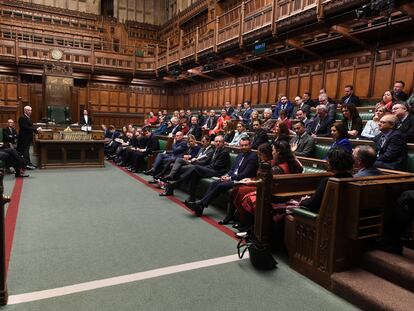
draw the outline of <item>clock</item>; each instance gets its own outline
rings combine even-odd
[[[51,52],[51,57],[55,60],[60,60],[62,58],[63,54],[63,52],[61,50],[57,49],[53,49]]]

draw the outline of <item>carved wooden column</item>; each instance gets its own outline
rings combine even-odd
[[[3,184],[3,172],[0,172],[0,236],[0,293],[0,305],[6,305],[8,300],[8,296],[7,283],[6,281],[7,277],[5,251],[5,222],[3,192],[4,191]]]
[[[271,215],[272,204],[271,199],[272,188],[273,178],[270,163],[262,162],[259,166],[259,170],[257,176],[259,181],[257,185],[257,191],[256,208],[254,220],[254,233],[257,239],[261,242],[265,244],[270,243],[270,229],[272,220]]]

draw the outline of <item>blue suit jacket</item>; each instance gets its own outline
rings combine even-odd
[[[292,118],[292,113],[294,109],[294,106],[290,102],[289,100],[286,104],[286,108],[285,109],[287,113],[287,116],[289,119]],[[276,107],[273,112],[272,117],[272,119],[278,119],[279,117],[279,113],[281,109],[282,111],[282,103],[280,102],[279,101]]]
[[[172,153],[177,159],[178,157],[182,158],[187,151],[188,149],[187,141],[183,140],[179,141],[172,145]]]
[[[251,115],[253,111],[253,110],[254,109],[250,108],[244,111],[242,116],[243,120],[243,121],[245,124],[249,124],[250,122]]]
[[[255,153],[251,151],[246,154],[240,153],[237,157],[235,162],[228,173],[227,173],[231,178],[233,181],[237,181],[246,178],[252,178],[256,176],[258,168],[258,159],[256,153]],[[237,167],[239,167],[237,173],[235,175]],[[243,161],[240,166],[240,163],[243,158]]]

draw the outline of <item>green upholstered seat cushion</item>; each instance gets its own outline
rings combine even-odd
[[[165,150],[168,142],[169,141],[165,140],[160,139],[159,142],[160,150]]]
[[[325,159],[327,156],[328,152],[330,148],[330,145],[316,144],[315,148],[314,157],[318,159]]]
[[[293,211],[293,215],[299,215],[308,218],[312,219],[316,219],[318,215],[318,214],[313,213],[305,209],[301,208],[294,208]]]
[[[315,168],[308,166],[304,166],[303,169],[304,167],[303,173],[322,173],[327,171],[324,170],[319,168]]]

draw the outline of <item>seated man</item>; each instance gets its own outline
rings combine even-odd
[[[186,203],[195,201],[195,197],[198,183],[200,179],[205,178],[221,176],[226,172],[228,168],[228,164],[230,160],[230,156],[228,151],[224,149],[224,137],[220,135],[215,137],[215,149],[210,161],[205,166],[205,163],[198,163],[195,165],[190,165],[182,167],[182,172],[180,176],[177,181],[172,181],[167,185],[166,190],[166,194],[173,195],[173,192],[176,185],[184,181],[188,181],[189,187],[189,199],[184,202]]]
[[[117,138],[120,136],[120,132],[116,131],[115,126],[111,125],[107,126],[109,127],[107,129],[103,124],[102,127],[103,128],[105,133],[104,142],[104,148],[105,154],[107,157],[113,153],[116,149],[118,145],[115,140]]]
[[[188,148],[187,141],[183,139],[183,133],[179,130],[175,135],[175,136],[171,151],[165,151],[157,155],[152,167],[149,171],[143,172],[147,175],[151,175],[154,177],[160,173],[164,165],[172,160],[183,157]],[[156,183],[156,181],[154,180],[149,183]]]
[[[304,123],[306,129],[308,127],[309,123],[313,122],[312,121],[312,119],[308,118],[308,117],[304,111],[300,109],[296,112],[295,118],[296,116],[296,119]]]
[[[354,94],[354,90],[352,85],[346,85],[344,88],[344,96],[342,97],[340,102],[341,106],[346,106],[350,105],[359,106],[360,102],[359,97]]]
[[[409,108],[406,104],[402,102],[397,102],[392,108],[392,114],[394,115],[398,118],[398,122],[396,127],[401,133],[401,134],[405,136],[407,144],[408,143],[414,143],[414,115],[409,112]]]
[[[146,158],[155,151],[160,149],[159,142],[157,138],[153,133],[149,132],[148,128],[144,127],[142,131],[142,135],[135,140],[132,148],[127,150],[129,157],[128,159],[128,155],[125,163],[127,163],[130,165],[128,170],[134,173],[141,172],[144,162],[145,158]]]
[[[273,112],[272,118],[274,119],[278,119],[279,117],[279,112],[282,110],[286,110],[286,114],[289,119],[290,117],[291,119],[294,108],[292,104],[287,97],[287,96],[282,95],[284,96],[281,96],[280,100],[277,104]]]
[[[187,135],[191,135],[190,134],[195,136],[196,140],[199,140],[201,137],[202,131],[201,133],[201,128],[198,123],[198,118],[194,116],[192,117],[191,118],[191,123],[189,129],[187,133]]]
[[[10,118],[7,122],[7,126],[8,127],[4,128],[4,141],[5,145],[9,146],[13,146],[16,147],[17,145],[17,143],[18,135],[16,130],[14,121],[11,119]]]
[[[247,136],[241,139],[239,146],[241,151],[238,155],[234,164],[228,173],[222,176],[217,180],[214,181],[209,187],[207,191],[201,200],[188,202],[188,207],[193,210],[198,217],[202,216],[204,208],[206,208],[211,201],[221,193],[229,190],[233,188],[235,182],[247,178],[252,178],[256,176],[258,165],[258,161],[257,154],[250,150],[250,140]]]
[[[336,115],[337,105],[330,99],[326,93],[321,93],[319,96],[319,104],[321,105],[325,105],[327,113],[329,118],[335,121],[336,117]]]
[[[160,173],[153,177],[156,179],[163,179],[162,177],[167,175],[171,170],[174,163],[176,162],[183,161],[187,161],[196,157],[200,149],[200,146],[198,145],[194,135],[189,134],[187,138],[188,149],[187,150],[184,154],[182,158],[181,157],[177,158],[174,158],[169,161],[167,161],[163,164],[163,168]]]
[[[293,138],[292,139],[291,144],[292,152],[294,152],[296,156],[310,157],[313,155],[315,148],[315,142],[312,136],[309,135],[306,131],[305,124],[301,121],[298,122],[293,125],[293,129],[297,135]]]
[[[378,169],[374,166],[376,159],[376,151],[370,146],[362,145],[356,147],[353,151],[353,155],[355,163],[354,167],[359,170],[353,177],[361,177],[376,176],[384,174]]]
[[[334,121],[335,120],[328,116],[328,111],[326,106],[321,104],[316,107],[316,112],[317,114],[313,120],[308,124],[307,129],[308,133],[315,137],[317,136],[326,137],[330,136],[330,129]]]
[[[192,165],[205,165],[209,163],[213,155],[214,151],[214,147],[211,143],[211,139],[209,135],[204,135],[201,141],[201,147],[198,152],[196,156],[187,158],[180,158],[176,159],[173,165],[169,174],[161,179],[162,181],[166,182],[174,180],[176,175],[177,175],[181,172],[181,168],[185,166]],[[163,196],[172,195],[165,192],[159,195]]]
[[[6,167],[13,167],[15,171],[15,177],[29,177],[29,175],[25,174],[24,167],[25,169],[25,162],[24,160],[17,151],[16,149],[12,148],[5,147],[3,148],[4,147],[0,148],[0,159],[4,162]]]
[[[376,145],[377,155],[377,159],[374,165],[377,167],[395,170],[406,170],[407,152],[407,145],[404,136],[399,132],[401,131],[394,129],[398,121],[397,117],[393,115],[385,115],[380,119],[379,124],[380,134],[373,138]]]
[[[251,149],[253,149],[257,150],[260,145],[264,143],[268,143],[269,138],[266,132],[261,126],[261,122],[258,118],[258,120],[254,120],[252,124],[253,128],[254,134],[252,138]]]

